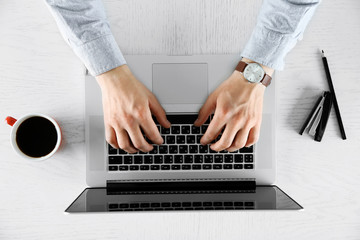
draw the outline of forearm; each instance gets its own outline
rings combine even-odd
[[[259,14],[256,26],[252,34],[241,55],[246,58],[250,59],[263,65],[276,70],[282,70],[284,67],[284,59],[287,54],[296,44],[298,40],[301,40],[306,27],[320,2],[320,0],[264,0],[264,1]]]
[[[104,8],[101,0],[79,0],[73,1],[51,0],[45,0],[51,11],[54,17],[62,35],[66,41],[80,59],[81,59],[92,75],[97,75],[101,74],[126,63],[126,62],[111,32],[109,24],[107,20]]]

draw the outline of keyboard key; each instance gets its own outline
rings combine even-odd
[[[112,146],[108,144],[108,154],[111,155],[116,155],[118,151],[117,150],[117,149],[112,147]]]
[[[140,168],[140,170],[145,171],[150,169],[149,165],[141,165]]]
[[[191,202],[183,202],[182,205],[182,207],[190,207],[191,206]]]
[[[215,154],[214,157],[214,162],[217,163],[223,163],[223,155],[219,154]]]
[[[161,170],[170,170],[170,165],[161,165]]]
[[[222,169],[222,165],[220,164],[215,164],[212,166],[214,167],[212,168],[217,170]]]
[[[139,170],[139,166],[137,165],[131,165],[130,167],[130,171],[132,171]]]
[[[194,162],[197,163],[203,163],[203,155],[195,155],[194,158]]]
[[[109,171],[117,171],[118,170],[118,166],[109,166]]]
[[[140,206],[142,208],[149,208],[150,207],[150,203],[141,203]]]
[[[194,126],[194,124],[191,128],[191,133],[194,134],[200,134],[201,132],[200,131],[200,127]]]
[[[184,159],[183,155],[175,155],[175,163],[183,163]]]
[[[232,163],[233,161],[233,155],[228,154],[224,155],[225,157],[225,163]]]
[[[154,208],[159,208],[160,207],[160,203],[151,203],[151,207]]]
[[[119,165],[119,170],[122,171],[128,171],[129,167],[124,165],[120,166]]]
[[[138,155],[136,156],[134,156],[134,163],[137,164],[142,164],[143,162],[143,157]]]
[[[127,155],[128,156],[124,156],[124,164],[132,164],[133,160],[132,162],[133,156]]]
[[[117,204],[109,204],[109,209],[115,209],[119,207],[119,205]]]
[[[180,166],[182,165],[174,165],[176,164],[172,165],[171,169],[174,170],[180,170]]]
[[[173,156],[171,155],[165,155],[165,158],[164,163],[168,164],[172,164],[174,160],[173,161]]]
[[[184,144],[185,142],[185,136],[183,135],[180,135],[176,136],[177,145],[178,144]]]
[[[253,161],[253,155],[251,154],[245,154],[245,162],[248,163],[252,163]]]
[[[118,150],[119,153],[117,154],[124,155],[128,153],[122,149],[118,149]]]
[[[180,134],[180,126],[171,126],[171,133],[174,134]]]
[[[151,165],[151,170],[160,170],[160,165]]]
[[[192,164],[192,169],[195,170],[200,170],[201,169],[201,165],[199,164],[194,164],[193,166]]]
[[[190,134],[190,126],[181,126],[181,134]]]
[[[187,163],[193,163],[193,155],[185,155],[185,157],[184,162]]]
[[[110,156],[108,157],[109,163],[110,164],[122,164],[122,156]]]
[[[205,207],[206,206],[212,206],[214,204],[211,202],[203,202],[203,206]]]
[[[224,206],[233,206],[233,202],[224,202]]]
[[[172,207],[181,207],[181,202],[172,202]]]
[[[179,153],[188,153],[188,146],[186,145],[180,145],[179,148]]]
[[[158,145],[153,145],[153,149],[148,153],[150,154],[157,154],[158,152]]]
[[[204,162],[207,163],[213,163],[213,155],[204,155]]]
[[[161,155],[158,155],[154,156],[154,163],[157,164],[162,164],[163,162],[163,156]]]
[[[149,155],[148,156],[144,156],[144,163],[147,164],[152,164],[153,162],[153,156]]]
[[[205,145],[199,145],[199,152],[202,153],[208,153],[208,145],[203,146]]]
[[[204,170],[208,170],[212,168],[212,165],[208,164],[204,164],[203,167]]]
[[[203,135],[196,135],[196,143],[200,144],[200,140],[202,136]]]
[[[165,128],[161,126],[161,134],[170,134],[170,128]]]
[[[198,146],[196,145],[189,145],[189,153],[198,153]]]
[[[129,208],[129,204],[125,203],[121,203],[123,204],[119,204],[119,208]]]
[[[173,153],[174,154],[178,153],[178,146],[176,145],[169,145],[169,153]]]
[[[186,165],[182,165],[182,170],[190,170],[191,169],[191,165],[187,164]]]
[[[171,207],[171,203],[169,202],[163,202],[162,204],[161,202],[161,207]]]
[[[168,153],[168,146],[166,145],[160,145],[159,148],[159,152],[160,154],[164,154]]]
[[[254,202],[246,202],[245,201],[244,206],[249,206],[253,207],[254,206]]]
[[[235,157],[235,163],[242,163],[243,161],[243,155],[241,154],[236,154]]]
[[[202,202],[193,202],[193,204],[191,204],[195,207],[199,207],[202,206]]]
[[[232,169],[232,164],[224,164],[223,168],[224,166],[224,169],[228,169],[226,170],[231,169]]]
[[[223,203],[221,202],[215,202],[214,201],[213,206],[223,206]]]
[[[244,203],[242,202],[234,202],[234,206],[244,206]]]
[[[195,142],[195,135],[187,135],[186,138],[187,144],[194,144]]]
[[[139,208],[140,206],[140,204],[138,203],[131,203],[130,206],[130,208]]]
[[[166,143],[169,144],[175,144],[175,136],[169,135],[170,136],[166,136]]]
[[[243,169],[243,164],[234,164],[234,169]]]
[[[203,135],[206,131],[208,127],[208,125],[207,124],[203,124],[201,127],[201,132]]]
[[[253,153],[253,146],[249,146],[251,147],[245,147],[239,150],[241,154],[242,153]]]
[[[244,169],[253,169],[253,164],[244,164]]]

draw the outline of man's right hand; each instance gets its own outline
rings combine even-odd
[[[138,151],[147,152],[152,150],[153,146],[146,141],[142,133],[141,129],[151,141],[156,144],[162,144],[163,140],[152,118],[152,114],[156,116],[157,121],[165,128],[170,128],[170,123],[166,117],[166,113],[154,95],[139,81],[134,77],[127,65],[123,65],[96,77],[97,81],[101,88],[104,115],[105,133],[107,142],[115,148],[120,148],[130,153],[134,153]]]

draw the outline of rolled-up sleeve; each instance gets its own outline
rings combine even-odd
[[[64,0],[45,0],[51,11],[59,28],[61,33],[65,40],[70,46],[79,58],[82,60],[86,67],[92,75],[96,76],[101,74],[126,63],[126,62],[113,36],[108,22],[106,18],[105,10],[101,0],[74,0],[70,1]]]
[[[296,44],[298,40],[301,40],[306,27],[311,19],[320,0],[264,0],[264,1],[259,14],[256,25],[249,40],[246,45],[241,54],[242,57],[248,58],[276,70],[283,70],[284,66],[284,59],[287,54]]]

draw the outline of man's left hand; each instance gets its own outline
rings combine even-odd
[[[213,92],[209,96],[199,112],[198,118],[193,124],[200,127],[214,111],[214,116],[200,142],[204,145],[208,144],[214,140],[221,132],[224,129],[220,140],[210,146],[213,151],[221,151],[225,149],[230,152],[244,147],[253,145],[257,141],[259,137],[262,118],[263,98],[264,92],[266,87],[262,84],[250,83],[246,80],[240,72],[234,71],[232,75],[225,81]]]

